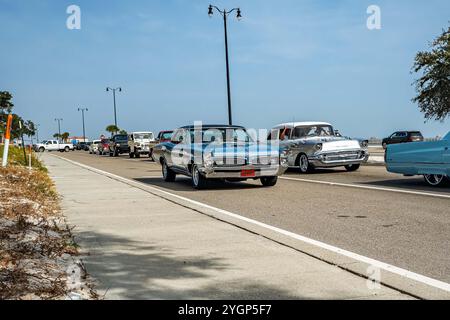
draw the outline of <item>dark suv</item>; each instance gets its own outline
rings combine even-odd
[[[389,144],[405,143],[410,142],[416,142],[423,141],[424,139],[420,131],[399,131],[394,133],[390,136],[388,138],[384,138],[382,141],[382,145],[385,150]]]
[[[112,137],[109,143],[109,156],[115,156],[115,157],[121,154],[125,153],[129,154],[130,150],[128,143],[128,135],[126,134],[117,134]]]

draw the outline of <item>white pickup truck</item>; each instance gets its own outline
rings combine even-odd
[[[35,151],[40,152],[49,151],[53,151],[68,152],[72,150],[74,150],[74,148],[73,144],[61,143],[59,141],[55,140],[45,140],[41,143],[35,145]]]

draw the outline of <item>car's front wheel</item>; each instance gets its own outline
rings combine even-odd
[[[192,186],[196,189],[202,189],[206,187],[207,185],[207,180],[200,172],[197,166],[198,165],[193,165],[191,171]]]
[[[309,163],[309,160],[306,154],[303,153],[299,155],[297,159],[297,164],[301,173],[308,173],[314,171],[314,167]]]
[[[45,148],[44,147],[40,147],[39,150],[39,152],[44,152],[45,150]]]
[[[176,176],[175,172],[170,169],[167,164],[165,160],[163,160],[162,165],[162,172],[164,181],[168,182],[172,182],[175,181]]]
[[[345,168],[348,172],[356,171],[360,168],[360,164],[349,164],[351,165],[346,165]]]
[[[429,175],[424,175],[424,178],[427,183],[431,186],[436,187],[444,186],[448,184],[449,182],[449,177],[445,176],[446,175],[432,174],[427,174]]]
[[[278,178],[277,176],[272,176],[274,177],[263,177],[260,179],[263,186],[268,187],[275,186],[277,182]]]

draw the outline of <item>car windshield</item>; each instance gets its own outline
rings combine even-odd
[[[161,134],[161,139],[167,139],[165,140],[170,139],[171,139],[172,135],[173,132],[165,132]]]
[[[138,140],[142,140],[146,139],[148,140],[153,139],[153,134],[151,133],[138,133],[134,134],[134,139]]]
[[[444,136],[443,140],[450,140],[450,132],[448,132],[446,136]]]
[[[123,141],[128,140],[128,136],[126,135],[118,135],[113,138],[117,141],[118,140]]]
[[[201,130],[201,138],[202,142],[244,142],[248,142],[252,141],[251,137],[248,134],[245,129],[241,128],[210,128]],[[190,131],[191,137],[191,141],[194,142],[194,135],[198,133],[193,130]]]
[[[329,125],[312,125],[308,126],[296,126],[292,135],[293,138],[314,137],[319,136],[334,136],[334,132],[332,127]]]

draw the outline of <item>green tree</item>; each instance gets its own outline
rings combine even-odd
[[[122,128],[119,132],[119,134],[123,134],[126,135],[127,133],[127,131],[123,129]]]
[[[53,133],[53,138],[58,139],[59,141],[60,137],[60,134],[59,133],[55,133],[54,135]]]
[[[108,126],[107,126],[105,130],[110,133],[111,133],[111,135],[115,134],[120,131],[120,127],[119,129],[116,125],[110,125]]]
[[[12,95],[7,91],[0,91],[0,112],[8,114],[11,113],[14,106],[15,105],[11,102],[12,98]]]
[[[9,92],[5,91],[0,91],[0,125],[3,129],[5,127],[8,113],[11,113],[14,105],[11,101],[12,100],[12,96]]]
[[[36,127],[34,123],[30,120],[24,121],[20,116],[16,114],[12,114],[13,118],[11,129],[11,135],[12,139],[20,138],[22,134],[31,137],[36,134]],[[5,127],[8,114],[12,113],[14,105],[11,100],[12,100],[12,96],[9,92],[5,91],[0,91],[0,125],[3,129]],[[20,127],[19,121],[22,125],[22,130]]]
[[[421,72],[421,77],[414,82],[417,92],[417,96],[411,100],[415,103],[418,103],[419,108],[427,120],[432,119],[443,121],[450,115],[450,26],[447,30],[443,30],[443,33],[430,44],[430,51],[420,52],[417,53],[412,70],[414,73]]]

